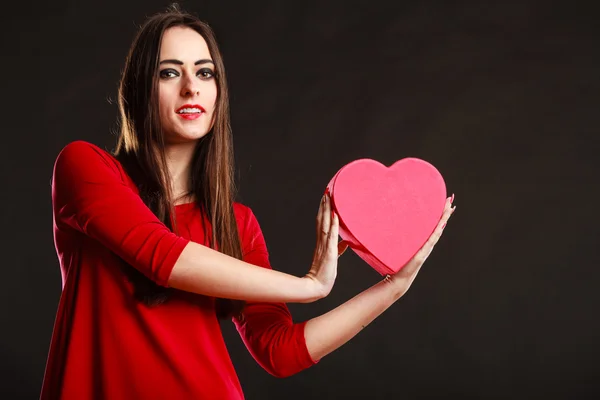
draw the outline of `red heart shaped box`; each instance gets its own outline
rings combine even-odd
[[[446,187],[443,177],[435,167],[426,161],[416,158],[406,158],[396,162],[389,168],[374,160],[368,159],[360,159],[352,162],[341,168],[328,184],[327,188],[331,197],[333,208],[338,215],[340,222],[340,235],[361,258],[382,275],[393,274],[399,271],[418,251],[422,247],[433,232],[443,214],[446,198]]]

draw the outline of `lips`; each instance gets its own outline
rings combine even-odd
[[[175,111],[178,115],[184,119],[189,120],[193,120],[199,118],[202,114],[206,112],[204,108],[197,104],[185,104],[180,107]]]
[[[185,111],[189,113],[192,112],[198,113],[198,112],[202,113],[206,112],[204,108],[201,106],[197,104],[184,104],[175,111],[176,113],[180,114]]]

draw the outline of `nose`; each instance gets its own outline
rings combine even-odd
[[[182,84],[181,95],[185,97],[199,95],[200,91],[200,86],[198,80],[193,76],[188,76],[182,80]]]

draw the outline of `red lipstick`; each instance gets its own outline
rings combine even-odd
[[[185,104],[178,108],[175,112],[181,117],[187,120],[194,120],[200,117],[204,113],[206,112],[203,107],[197,104]]]

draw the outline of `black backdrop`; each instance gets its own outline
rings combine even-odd
[[[598,299],[596,288],[600,282],[596,188],[598,184],[598,92],[600,88],[599,25],[593,11],[574,2],[524,1],[445,1],[361,2],[304,0],[289,2],[188,1],[181,4],[213,25],[222,48],[231,85],[233,122],[241,201],[252,207],[264,230],[274,268],[298,275],[306,273],[314,244],[314,217],[325,185],[340,166],[356,158],[369,157],[387,164],[410,155],[428,160],[443,173],[450,193],[456,193],[457,210],[444,235],[408,294],[352,341],[311,368],[288,379],[275,379],[259,368],[246,351],[230,322],[222,326],[247,399],[406,398],[591,398],[600,395]],[[52,240],[50,181],[53,160],[64,144],[80,138],[110,149],[114,143],[116,83],[137,24],[169,3],[162,1],[100,1],[2,5],[2,183],[2,259],[1,398],[34,398],[38,397],[60,290],[60,275]],[[323,313],[379,280],[379,276],[350,251],[341,258],[339,278],[330,297],[309,305],[289,305],[298,322]]]

